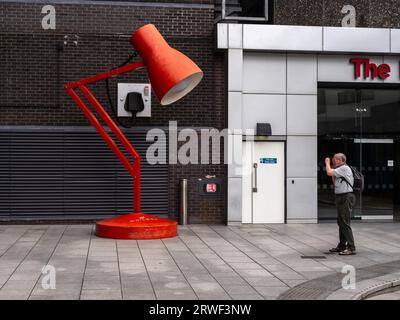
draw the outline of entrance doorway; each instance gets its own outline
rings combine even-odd
[[[243,223],[264,224],[279,224],[285,222],[285,142],[267,142],[263,141],[257,142],[244,142],[243,155],[244,172],[243,177],[243,200],[244,205],[243,212]]]
[[[361,193],[356,194],[357,202],[352,218],[371,219],[393,219],[394,209],[394,198],[396,182],[395,174],[398,163],[395,158],[396,150],[400,136],[400,90],[379,89],[330,88],[319,89],[318,118],[318,130],[319,134],[318,145],[318,186],[319,220],[336,219],[336,210],[334,200],[332,179],[327,177],[324,166],[324,157],[331,157],[336,153],[345,153],[348,159],[348,164],[357,168],[365,176],[365,190]]]

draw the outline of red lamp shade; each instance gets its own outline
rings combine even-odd
[[[147,68],[149,78],[154,91],[162,105],[170,105],[183,97],[196,87],[203,77],[203,72],[192,60],[182,53],[170,47],[162,36],[153,24],[148,24],[138,29],[132,36],[131,42],[143,60]]]

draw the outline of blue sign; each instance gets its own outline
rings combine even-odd
[[[260,158],[260,164],[276,164],[278,163],[277,158]]]

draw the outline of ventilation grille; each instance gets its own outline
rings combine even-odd
[[[133,204],[133,180],[94,129],[86,127],[62,128],[37,128],[33,129],[2,127],[0,131],[0,219],[5,220],[34,219],[98,219],[132,212]],[[123,131],[142,157],[142,212],[159,215],[168,213],[168,165],[149,165],[145,158],[148,145],[145,138],[147,130],[138,128]]]

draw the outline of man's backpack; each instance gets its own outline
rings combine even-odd
[[[364,189],[364,176],[357,168],[353,166],[349,166],[352,171],[354,180],[354,184],[352,186],[345,178],[341,178],[351,187],[352,187],[353,191],[358,192],[362,192]]]

